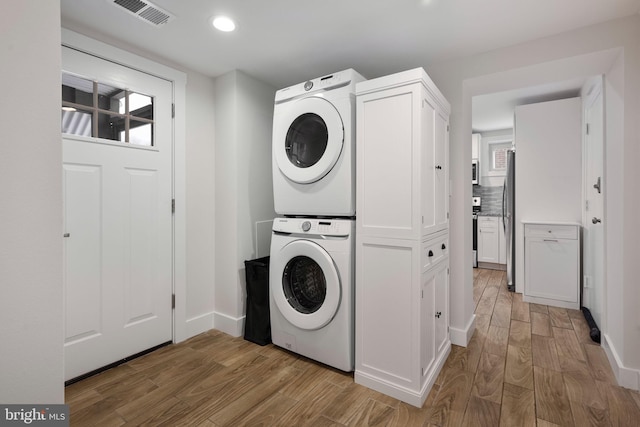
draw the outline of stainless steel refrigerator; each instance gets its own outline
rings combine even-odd
[[[507,169],[503,188],[502,209],[503,224],[506,243],[507,281],[507,286],[509,291],[515,291],[515,147],[507,151]]]

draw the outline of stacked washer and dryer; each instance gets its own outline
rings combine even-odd
[[[275,96],[272,157],[273,167],[274,205],[278,217],[274,220],[271,247],[270,274],[270,307],[272,342],[279,346],[344,371],[354,371],[355,255],[355,84],[366,79],[353,70],[349,69],[279,90]]]

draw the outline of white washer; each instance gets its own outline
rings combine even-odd
[[[272,342],[281,347],[336,368],[349,372],[354,370],[354,233],[355,221],[342,219],[275,218],[271,246],[270,271],[270,311]]]
[[[274,196],[275,211],[281,215],[338,216],[355,216],[355,84],[366,79],[353,70],[349,69],[276,91],[275,97],[272,150]]]

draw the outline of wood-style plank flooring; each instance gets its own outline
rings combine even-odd
[[[453,346],[451,353],[423,407],[419,409],[356,384],[351,376],[270,345],[263,347],[213,330],[176,345],[172,345],[67,387],[66,400],[70,406],[72,426],[168,425],[205,426],[474,426],[640,426],[640,394],[617,386],[603,349],[589,340],[587,324],[580,312],[522,302],[521,295],[507,292],[504,272],[474,269],[474,299],[478,326],[467,348]]]

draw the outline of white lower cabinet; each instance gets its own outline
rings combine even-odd
[[[580,283],[580,224],[561,224],[533,223],[525,222],[524,227],[525,233],[525,279],[523,297],[523,301],[568,308],[579,309]]]
[[[499,263],[499,230],[498,217],[480,216],[478,218],[478,262]]]
[[[356,295],[356,361],[355,382],[418,407],[422,406],[450,351],[451,345],[449,334],[449,280],[448,233],[442,232],[422,242],[402,239],[393,239],[361,236],[357,252]]]
[[[478,262],[506,265],[506,245],[503,221],[501,217],[491,216],[478,216],[478,223],[477,235],[478,247]]]

